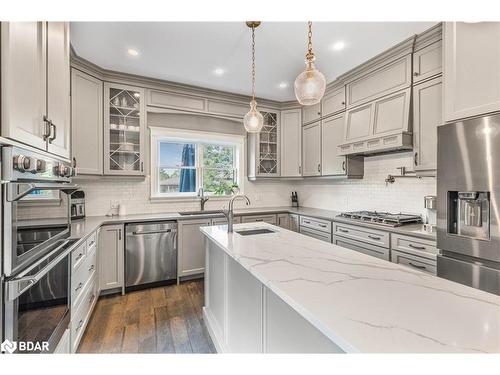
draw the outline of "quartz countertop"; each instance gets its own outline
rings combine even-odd
[[[277,232],[269,234],[242,236],[236,233],[227,234],[227,226],[213,226],[200,228],[202,232],[255,277],[346,352],[424,352],[428,353],[451,352],[500,353],[500,297],[498,296],[388,262],[268,224],[260,223],[235,224],[235,229],[268,227]]]

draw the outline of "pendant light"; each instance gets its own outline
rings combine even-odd
[[[295,94],[299,103],[307,106],[319,103],[323,96],[326,88],[326,81],[324,75],[314,67],[315,57],[312,48],[312,22],[308,21],[308,51],[306,55],[306,67],[304,71],[298,75],[294,84]]]
[[[250,102],[250,111],[245,115],[243,120],[244,126],[247,132],[254,133],[259,133],[263,126],[263,118],[262,114],[258,111],[257,107],[257,103],[255,99],[255,28],[260,25],[260,21],[247,21],[246,24],[252,31],[252,99]]]

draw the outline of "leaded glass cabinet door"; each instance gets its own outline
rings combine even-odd
[[[274,112],[267,112],[261,111],[264,119],[264,124],[258,138],[257,167],[256,165],[257,172],[257,176],[262,177],[275,177],[279,176],[280,155],[279,138],[280,140],[279,127],[279,114]]]
[[[144,90],[140,88],[109,83],[105,83],[105,101],[104,105],[105,111],[105,124],[104,139],[105,143],[104,152],[104,173],[112,175],[144,175],[144,137],[145,129]]]

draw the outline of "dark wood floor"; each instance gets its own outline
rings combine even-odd
[[[214,353],[215,349],[202,319],[203,293],[203,280],[185,281],[179,285],[173,285],[138,291],[130,292],[124,296],[116,295],[100,298],[79,347],[79,353]]]

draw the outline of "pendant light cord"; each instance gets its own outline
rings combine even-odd
[[[255,27],[252,27],[252,100],[255,100]]]
[[[312,42],[312,22],[310,21],[308,21],[308,51],[306,55],[306,59],[309,61],[313,61],[314,60],[314,56]]]

